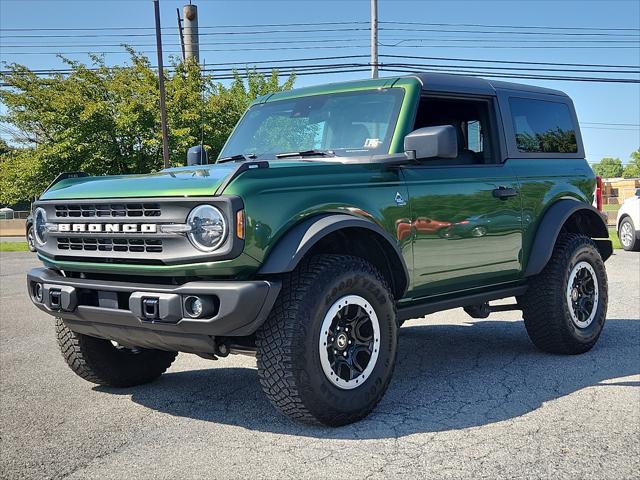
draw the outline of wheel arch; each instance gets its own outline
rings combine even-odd
[[[396,298],[402,298],[409,285],[409,274],[405,261],[397,244],[391,235],[374,222],[361,218],[344,214],[328,214],[311,217],[295,225],[284,235],[272,249],[257,274],[266,276],[293,271],[304,257],[318,253],[331,253],[350,254],[364,258],[378,268],[389,283]]]
[[[533,246],[525,272],[525,276],[531,276],[540,273],[550,259],[557,240],[561,232],[585,234],[593,239],[602,257],[606,261],[613,252],[611,242],[608,238],[608,229],[599,211],[591,205],[571,199],[560,199],[548,208],[538,226],[534,239]]]
[[[632,219],[630,214],[626,213],[623,213],[620,217],[617,222],[616,230],[619,231],[621,225],[625,218],[630,218],[633,226],[635,227],[635,225],[633,223],[633,219]]]

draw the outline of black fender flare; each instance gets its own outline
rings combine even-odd
[[[314,216],[303,221],[294,226],[281,237],[268,255],[267,258],[258,272],[259,275],[268,275],[279,274],[293,271],[299,263],[314,245],[328,235],[339,230],[347,228],[361,228],[371,231],[382,244],[388,252],[393,252],[402,269],[403,285],[398,286],[403,295],[410,283],[409,271],[396,241],[388,232],[372,221],[346,214],[326,214]]]
[[[525,277],[539,274],[551,258],[556,241],[561,230],[569,218],[578,212],[585,216],[587,221],[582,224],[582,233],[586,234],[593,238],[602,257],[606,261],[613,252],[611,242],[608,238],[608,231],[607,226],[599,211],[591,205],[576,200],[562,199],[556,202],[547,210],[539,224],[535,235],[534,241],[525,272]]]

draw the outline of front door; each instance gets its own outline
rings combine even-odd
[[[427,98],[422,100],[416,122],[416,128],[437,125],[453,125],[458,133],[458,157],[454,159],[430,159],[403,168],[403,174],[408,188],[413,238],[413,287],[409,295],[414,298],[443,294],[476,287],[492,285],[517,280],[521,273],[522,228],[521,209],[517,180],[509,165],[500,161],[496,138],[490,127],[495,124],[492,111],[493,101],[489,99],[457,99]]]

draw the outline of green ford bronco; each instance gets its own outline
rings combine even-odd
[[[388,387],[396,363],[399,327],[404,320],[462,306],[472,318],[484,318],[496,310],[521,310],[529,337],[537,348],[556,354],[578,354],[592,349],[602,331],[607,311],[607,277],[603,262],[613,253],[606,226],[593,202],[596,179],[587,163],[573,103],[562,91],[453,75],[426,74],[313,87],[267,95],[254,102],[243,116],[214,164],[199,163],[146,175],[91,177],[79,173],[61,175],[36,202],[34,224],[37,253],[44,266],[28,272],[28,291],[35,306],[56,318],[56,333],[64,357],[74,372],[92,383],[125,388],[154,380],[170,366],[179,351],[214,359],[236,353],[256,355],[260,383],[269,400],[289,417],[335,426],[357,421],[372,411]],[[491,306],[490,301],[511,297],[516,301]]]

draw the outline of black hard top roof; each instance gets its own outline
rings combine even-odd
[[[526,92],[567,97],[565,93],[558,90],[523,84],[493,80],[477,77],[450,74],[430,73],[419,73],[408,76],[419,79],[423,86],[423,90],[435,92],[464,93],[474,94],[495,95],[497,91],[505,90]]]

